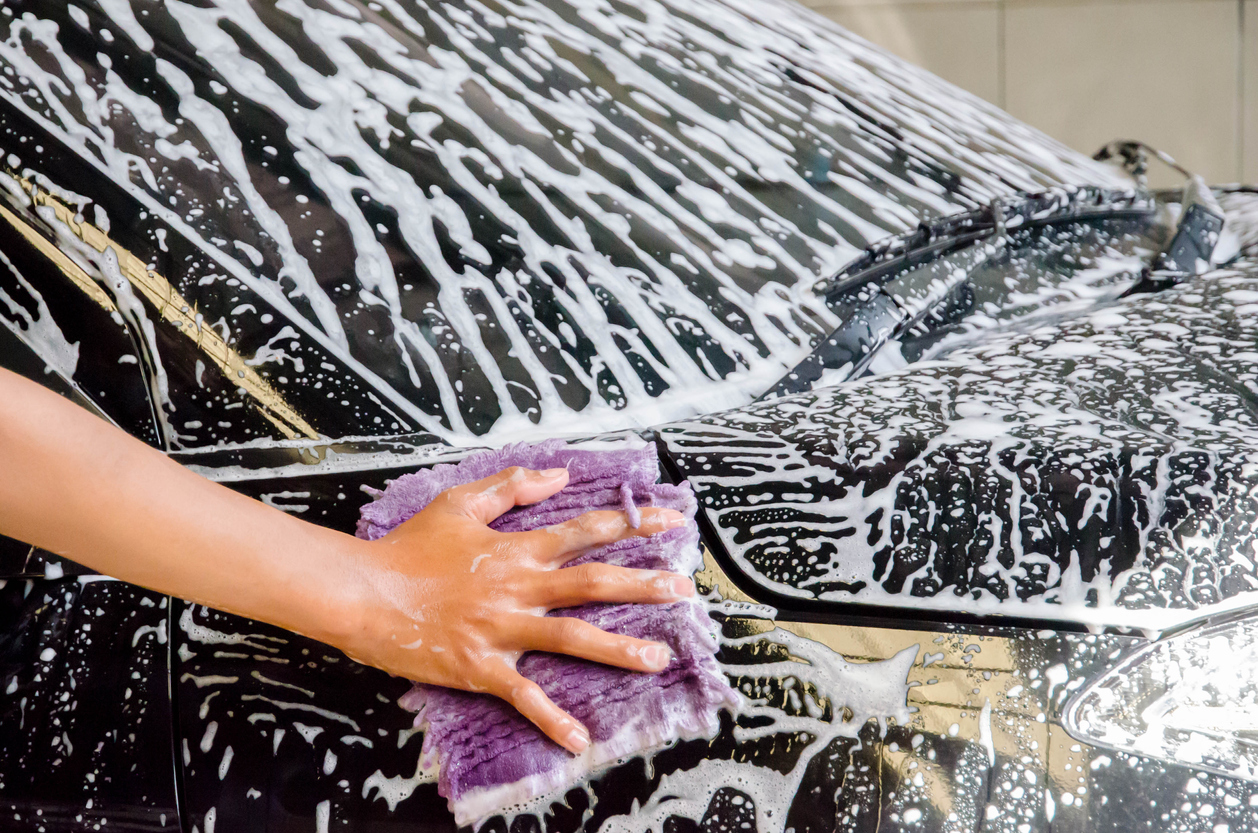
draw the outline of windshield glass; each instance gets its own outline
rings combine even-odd
[[[796,5],[755,0],[423,2],[325,0],[262,2],[24,2],[6,3],[0,25],[0,97],[132,192],[153,215],[148,230],[114,228],[113,235],[151,261],[229,345],[268,344],[271,352],[252,366],[275,389],[303,384],[303,374],[271,342],[317,345],[396,416],[359,433],[422,432],[455,443],[648,424],[744,403],[765,390],[839,322],[810,287],[875,242],[942,215],[975,209],[996,197],[1066,184],[1124,185],[1115,175],[924,72],[901,64]],[[209,258],[192,269],[152,235],[157,218]],[[39,154],[20,136],[1,138],[12,171],[39,170]],[[224,440],[208,430],[179,442],[191,446]],[[161,362],[191,362],[167,351]]]

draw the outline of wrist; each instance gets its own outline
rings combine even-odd
[[[292,536],[291,545],[281,557],[271,561],[279,574],[274,588],[264,589],[261,602],[267,607],[260,613],[245,614],[341,649],[351,644],[363,627],[364,600],[368,597],[365,576],[370,544],[353,536],[301,521],[301,534]]]

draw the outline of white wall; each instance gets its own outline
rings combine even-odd
[[[1258,184],[1258,0],[802,0],[818,13],[1004,108],[1011,113],[1088,155],[1113,138],[1140,139],[1169,153],[1188,168],[1217,183],[1238,181]],[[1177,177],[1168,173],[1155,177],[1154,184],[1175,184]]]

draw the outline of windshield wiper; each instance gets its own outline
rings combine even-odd
[[[873,280],[858,288],[841,304],[844,321],[802,361],[760,398],[768,399],[808,390],[816,383],[831,384],[858,377],[885,345],[923,324],[932,328],[954,322],[968,312],[973,303],[973,293],[969,283],[970,272],[1000,249],[999,244],[987,243],[967,247],[933,259],[883,282]]]
[[[813,290],[824,295],[842,323],[760,398],[765,399],[806,391],[817,383],[834,384],[861,376],[887,344],[907,335],[919,344],[934,332],[945,330],[966,316],[974,305],[974,290],[968,278],[992,257],[1003,256],[1010,232],[1044,226],[1153,216],[1158,213],[1155,201],[1146,191],[1123,191],[1086,187],[1054,189],[1034,195],[996,199],[988,206],[968,214],[947,216],[900,237],[877,243],[837,275],[820,280]]]
[[[1140,279],[1123,296],[1161,291],[1167,289],[1208,270],[1225,221],[1224,212],[1211,190],[1200,176],[1193,175],[1187,181],[1180,201],[1181,211],[1175,232],[1165,249],[1157,255],[1152,266],[1144,271]]]

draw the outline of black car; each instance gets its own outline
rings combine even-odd
[[[0,15],[0,359],[208,477],[313,522],[351,531],[367,487],[477,448],[546,437],[655,444],[665,476],[695,485],[706,552],[698,583],[722,629],[720,662],[746,701],[714,737],[622,762],[538,811],[491,819],[490,831],[714,833],[915,830],[1241,831],[1258,823],[1258,193],[1239,186],[1154,192],[1144,187],[1145,148],[1121,141],[1090,160],[786,1],[755,0],[8,0]],[[396,701],[410,686],[316,642],[99,576],[52,554],[0,541],[0,830],[441,831],[456,826],[419,760],[421,737]]]

